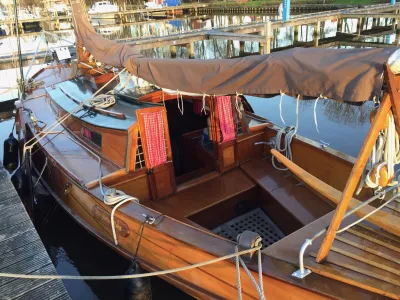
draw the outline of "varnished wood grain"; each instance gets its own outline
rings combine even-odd
[[[326,258],[340,224],[356,189],[369,156],[378,136],[382,123],[385,122],[391,107],[391,102],[389,94],[385,94],[377,113],[374,121],[371,125],[370,129],[361,149],[356,162],[353,168],[344,190],[342,194],[333,218],[317,256],[317,262],[319,262]]]
[[[328,199],[338,205],[342,196],[342,193],[318,179],[299,167],[280,153],[275,150],[271,150],[271,153],[281,161],[292,172],[302,181],[309,186],[319,194]],[[372,223],[394,234],[400,234],[400,229],[398,225],[400,218],[383,211],[379,211],[370,216],[368,220]],[[369,213],[371,213],[375,208],[369,205],[366,205],[355,211],[355,214],[362,217]],[[355,198],[351,198],[348,204],[348,208],[354,208],[361,204],[361,202]]]
[[[384,64],[385,73],[385,78],[388,85],[388,90],[390,94],[390,98],[392,107],[393,115],[397,132],[399,133],[400,131],[400,102],[399,104],[400,98],[400,84],[399,80],[394,73],[393,73],[388,64]]]

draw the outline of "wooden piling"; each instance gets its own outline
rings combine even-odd
[[[176,58],[176,47],[175,45],[171,45],[170,48],[171,58]]]

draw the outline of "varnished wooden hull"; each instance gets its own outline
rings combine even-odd
[[[155,222],[155,226],[146,225],[143,234],[137,258],[143,267],[149,271],[167,270],[197,263],[235,252],[234,245],[212,234],[171,219],[167,216],[162,216]],[[110,214],[111,208],[83,189],[63,170],[54,162],[43,175],[44,182],[60,205],[67,212],[84,228],[107,245],[128,259],[133,259],[143,221],[143,213],[157,218],[159,214],[140,205],[132,204],[128,205],[130,214],[116,213],[117,218],[129,226],[129,235],[125,237],[118,236],[119,245],[114,244],[110,226],[92,216],[94,207],[100,207]],[[233,261],[224,261],[209,266],[164,276],[164,279],[196,298],[207,299],[237,299],[235,266]],[[288,283],[283,282],[274,278],[264,275],[264,288],[269,299],[317,299],[325,297]],[[246,299],[258,299],[257,292],[245,273],[241,271],[243,295]],[[157,222],[165,223],[162,229],[158,229]],[[211,249],[200,249],[204,245],[209,245]],[[252,270],[256,268],[256,263],[251,263]],[[41,170],[42,165],[36,165],[36,169]],[[253,276],[257,278],[256,274],[253,270]],[[43,151],[41,155],[47,155]]]
[[[276,129],[267,124],[224,145],[217,154],[220,162],[229,162],[219,167],[219,173],[215,172],[211,181],[229,177],[226,189],[238,188],[227,196],[221,194],[211,203],[194,203],[194,196],[185,198],[184,187],[180,186],[174,195],[150,199],[150,175],[145,168],[129,172],[116,180],[112,175],[121,172],[115,165],[122,166],[126,159],[112,147],[117,144],[129,145],[124,135],[114,130],[105,130],[110,148],[105,150],[114,161],[104,160],[103,167],[108,168],[109,179],[107,184],[140,199],[142,204],[130,203],[122,205],[114,215],[119,245],[115,245],[111,230],[110,214],[113,207],[104,204],[99,187],[93,182],[98,176],[96,160],[87,148],[82,148],[73,125],[81,122],[72,117],[67,120],[62,134],[57,136],[57,142],[52,142],[51,136],[39,141],[32,159],[36,170],[41,171],[47,158],[48,162],[43,174],[42,180],[58,202],[81,226],[125,257],[134,259],[142,226],[144,230],[138,251],[138,260],[148,271],[167,270],[190,265],[234,253],[236,244],[207,230],[214,226],[203,221],[212,218],[222,219],[222,210],[228,201],[236,202],[238,196],[259,192],[265,199],[262,207],[272,213],[289,234],[319,218],[333,208],[323,200],[303,187],[299,187],[290,180],[285,182],[282,175],[272,176],[273,170],[266,170],[261,163],[272,168],[262,157],[270,150],[262,146],[254,146],[255,142],[265,141],[276,134]],[[340,298],[371,298],[371,294],[338,281],[315,274],[310,275],[306,280],[297,280],[290,276],[297,269],[297,265],[263,254],[262,260],[263,284],[267,299],[316,299],[329,297]],[[195,297],[203,299],[237,299],[236,268],[233,260],[227,260],[203,267],[163,276],[166,280]],[[335,188],[342,190],[353,164],[350,158],[332,150],[325,150],[304,139],[295,139],[292,144],[295,162]],[[46,95],[38,93],[35,98],[24,102],[24,106],[35,111],[38,118],[51,124],[55,118],[45,100]],[[245,299],[258,299],[258,293],[242,268],[241,273],[243,295]],[[286,204],[275,201],[273,196],[276,191],[284,193]],[[26,117],[28,137],[32,137],[37,132]],[[257,265],[255,259],[248,265],[256,279]],[[155,218],[154,224],[144,224],[146,215]],[[224,157],[225,149],[229,153],[234,153],[234,162]],[[291,183],[288,188],[277,189],[287,183]],[[66,113],[58,111],[58,118]],[[220,211],[212,211],[219,204]],[[195,201],[202,202],[201,196]],[[205,217],[199,215],[209,212]],[[308,160],[311,155],[315,160]]]

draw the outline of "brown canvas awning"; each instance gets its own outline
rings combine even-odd
[[[208,60],[186,59],[160,59],[148,58],[141,54],[139,48],[104,39],[94,29],[85,18],[80,4],[72,4],[77,34],[88,51],[99,61],[117,67],[125,67],[132,74],[160,87],[183,92],[213,95],[225,95],[239,93],[249,95],[260,95],[277,94],[281,91],[289,95],[295,96],[299,94],[303,96],[316,97],[322,95],[332,99],[356,102],[364,101],[379,97],[383,79],[383,65],[398,48],[360,49],[337,49],[295,48],[266,55],[258,55],[232,59],[212,59]]]

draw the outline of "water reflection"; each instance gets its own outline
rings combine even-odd
[[[236,16],[232,15],[188,16],[174,19],[150,20],[143,16],[130,15],[125,24],[121,24],[115,19],[93,19],[92,25],[96,26],[96,31],[108,39],[126,42],[148,38],[200,31],[205,29],[220,28],[236,25],[264,22],[267,18],[276,19],[276,15],[263,16],[247,15]],[[258,53],[260,49],[258,43],[252,42],[247,42],[241,47],[238,41],[214,41],[202,41],[194,43],[194,58],[203,59],[227,57],[233,57],[245,54]],[[279,28],[274,30],[271,48],[276,49],[293,45],[300,46],[315,40],[314,25],[303,25],[296,28],[292,27]],[[56,33],[62,39],[52,36],[42,36],[38,33],[32,36],[22,36],[21,41],[22,52],[34,52],[39,43],[39,51],[46,52],[47,46],[51,48],[71,45],[75,40],[73,29],[66,29]],[[336,37],[338,31],[357,37],[357,19],[345,19],[341,22],[335,19],[320,22],[319,44],[323,44],[325,39]],[[11,36],[0,40],[0,56],[11,55],[17,51],[16,38]],[[367,42],[391,44],[397,42],[394,32],[383,35],[361,37]],[[148,57],[166,58],[171,56],[167,47],[143,51]],[[177,48],[176,58],[188,58],[187,50],[182,47]],[[363,30],[370,30],[375,26],[371,17],[363,23]],[[375,25],[391,25],[392,20],[378,19]],[[68,22],[64,22],[63,28],[68,28]]]
[[[309,138],[315,141],[328,143],[330,147],[350,155],[356,157],[369,128],[369,114],[373,106],[372,101],[359,105],[349,104],[327,99],[319,99],[315,111],[317,119],[318,131],[314,119],[314,114],[315,100],[303,100],[299,102],[299,123],[298,134]],[[278,126],[292,125],[296,124],[296,116],[295,112],[296,106],[296,99],[285,95],[282,100],[282,116],[285,124],[281,121],[279,105],[280,95],[269,99],[246,96],[246,97],[252,106],[256,114],[268,119]]]

